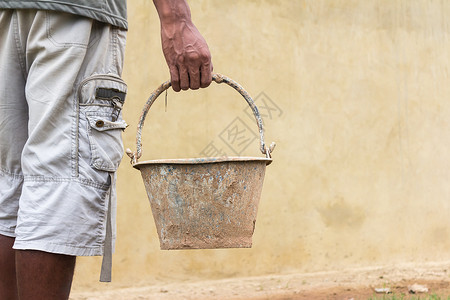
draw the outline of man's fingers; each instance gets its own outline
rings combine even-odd
[[[174,91],[178,92],[181,90],[186,90],[191,89],[196,90],[200,88],[200,87],[204,88],[209,86],[212,80],[212,64],[210,60],[208,62],[200,63],[198,56],[192,58],[192,54],[188,59],[179,59],[179,63],[170,67],[169,67],[171,78],[171,83]]]
[[[185,58],[183,61],[189,73],[189,88],[196,90],[196,89],[200,88],[200,68],[201,62],[200,53],[195,49],[190,49],[190,50],[186,52]]]
[[[174,66],[169,68],[170,72],[171,79],[171,83],[172,87],[175,92],[179,92],[181,90],[180,83],[180,79],[179,72],[177,67]]]
[[[196,90],[200,88],[200,73],[199,69],[197,69],[189,72],[190,88],[194,90]]]
[[[205,88],[209,86],[212,80],[212,71],[213,69],[212,64],[203,64],[201,68],[201,73],[200,71],[201,77],[200,87]]]
[[[189,75],[187,70],[185,66],[181,65],[178,67],[180,74],[180,87],[182,90],[186,90],[189,89]]]

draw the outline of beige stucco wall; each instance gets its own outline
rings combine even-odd
[[[271,104],[273,109],[265,118],[267,142],[277,141],[273,164],[268,167],[256,225],[253,249],[161,251],[147,198],[139,172],[131,168],[126,156],[119,170],[118,189],[118,240],[114,260],[113,287],[167,281],[261,275],[273,273],[306,272],[410,262],[442,261],[450,259],[449,219],[450,209],[450,83],[449,79],[450,35],[450,2],[425,0],[333,1],[267,1],[246,0],[236,1],[198,0],[190,2],[194,21],[208,42],[212,52],[215,71],[228,75],[242,84],[260,105]],[[246,114],[244,100],[227,86],[214,85],[206,90],[196,92],[168,93],[168,105],[165,113],[163,98],[153,107],[146,122],[143,159],[183,157],[198,157],[210,142],[233,155],[218,135],[237,117],[257,132],[254,123]],[[151,0],[130,0],[129,5],[129,29],[124,76],[130,87],[124,117],[130,125],[124,135],[125,147],[134,148],[135,129],[142,106],[151,91],[169,77],[160,47],[159,23]],[[97,283],[101,258],[81,258],[77,266],[74,290],[106,287]],[[257,140],[242,155],[259,155]]]

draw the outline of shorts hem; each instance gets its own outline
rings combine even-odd
[[[0,228],[0,235],[1,235],[14,238],[16,237],[14,230],[9,230],[6,228]],[[4,227],[2,226],[0,225],[0,227]]]
[[[49,243],[45,241],[41,242],[32,242],[18,241],[16,240],[14,244],[13,249],[20,250],[36,250],[50,253],[67,255],[74,256],[103,256],[103,246],[93,247],[81,247],[70,245],[65,245]]]

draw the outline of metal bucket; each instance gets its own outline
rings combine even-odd
[[[133,152],[127,148],[127,154],[131,157],[133,166],[140,170],[150,203],[160,242],[161,249],[201,249],[224,248],[250,248],[252,244],[252,237],[255,226],[258,205],[262,188],[266,166],[272,162],[271,156],[275,143],[267,149],[264,142],[262,121],[257,108],[248,93],[237,83],[223,75],[213,73],[213,80],[217,83],[225,82],[239,92],[251,107],[258,125],[260,136],[260,150],[266,157],[229,157],[155,160],[138,162],[142,154],[141,141],[141,133],[146,116],[151,106],[157,97],[170,86],[170,81],[165,82],[153,92],[144,107],[139,124],[137,134],[137,151]]]

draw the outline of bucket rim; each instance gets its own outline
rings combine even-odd
[[[169,159],[165,159],[149,160],[140,162],[133,164],[133,167],[139,170],[141,166],[146,165],[171,164],[192,164],[190,165],[199,164],[206,164],[226,162],[243,162],[258,161],[265,162],[266,166],[272,163],[272,159],[263,157],[209,157],[205,158],[189,158]]]

